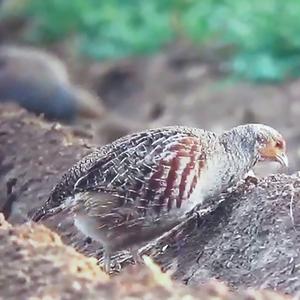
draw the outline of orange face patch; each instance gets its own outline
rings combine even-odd
[[[275,157],[277,153],[278,149],[272,145],[271,146],[270,144],[265,147],[261,149],[260,150],[261,157],[267,159],[271,159]]]
[[[273,140],[270,142],[264,147],[259,151],[262,159],[264,160],[275,161],[276,161],[282,164],[283,165],[287,165],[287,161],[286,150],[285,141],[283,140],[279,140],[275,141]]]

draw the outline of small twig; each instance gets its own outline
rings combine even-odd
[[[293,206],[295,193],[295,189],[293,185],[292,184],[290,185],[291,191],[290,189],[291,195],[289,209],[291,219],[294,230],[296,232],[295,222],[294,217],[293,210]]]
[[[198,217],[196,214],[194,214],[190,216],[185,220],[176,226],[172,229],[161,236],[157,239],[143,247],[139,250],[139,254],[142,255],[150,251],[155,247],[159,245],[163,245],[165,242],[167,240],[174,236],[179,232],[187,227],[190,223],[191,222],[196,221]]]
[[[164,253],[169,247],[173,240],[176,240],[176,236],[180,233],[188,230],[189,232],[194,230],[193,228],[191,231],[191,224],[195,228],[199,227],[200,221],[206,216],[210,214],[216,210],[222,202],[224,202],[226,198],[226,193],[224,193],[215,198],[211,199],[204,203],[198,206],[193,210],[187,214],[185,219],[180,223],[169,231],[165,233],[156,239],[150,242],[139,249],[138,254],[141,258],[144,255],[155,257],[160,254]],[[121,268],[133,261],[131,252],[123,251],[118,253],[112,257],[113,261],[116,262],[116,266],[113,267],[113,272],[119,272]],[[99,263],[102,263],[103,258],[99,258]]]
[[[13,202],[15,202],[17,197],[16,198],[16,194],[13,191],[13,189],[17,182],[17,179],[15,178],[11,178],[7,181],[6,186],[6,190],[7,188],[6,195],[6,200],[4,205],[2,209],[5,219],[8,219],[11,213]]]
[[[197,226],[200,220],[204,217],[210,214],[217,209],[217,208],[225,199],[224,195],[220,195],[217,199],[213,199],[216,201],[211,201],[206,205],[200,205],[194,209],[194,210],[187,214],[187,218],[179,224],[169,231],[162,235],[154,241],[149,243],[143,247],[139,250],[139,254],[142,255],[149,252],[154,248],[167,249],[166,242],[174,237],[180,232],[184,231],[184,230],[189,228],[192,223],[197,222]]]

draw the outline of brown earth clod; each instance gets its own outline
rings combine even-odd
[[[13,228],[0,216],[0,297],[16,299],[16,295],[34,296],[40,299],[44,294],[56,299],[79,299],[84,296],[88,299],[113,299],[126,298],[130,294],[139,299],[156,299],[160,297],[172,299],[182,299],[183,295],[189,294],[191,299],[212,299],[207,284],[199,288],[199,283],[206,283],[212,279],[225,282],[234,289],[262,289],[267,288],[286,293],[294,294],[300,291],[300,257],[298,249],[300,248],[300,174],[289,175],[279,174],[260,179],[256,184],[242,184],[235,190],[224,195],[224,200],[211,212],[203,215],[198,222],[198,227],[184,228],[183,235],[171,240],[167,239],[153,246],[152,251],[155,261],[165,270],[173,269],[172,278],[185,283],[193,288],[183,287],[175,282],[169,281],[172,288],[155,283],[148,286],[148,281],[149,267],[132,267],[107,282],[95,259],[88,259],[84,255],[100,259],[102,246],[94,242],[90,243],[74,228],[71,218],[59,213],[45,222],[46,226],[60,234],[60,239],[56,234],[42,226],[28,223],[27,213],[44,202],[61,175],[78,160],[93,149],[93,146],[73,135],[69,128],[62,126],[58,127],[15,107],[0,106],[0,210],[4,209],[7,198],[7,183],[13,178],[17,179],[12,191],[16,196],[11,205],[8,221],[13,224]],[[275,299],[275,293],[271,292],[246,292],[245,296],[223,292],[221,299]],[[64,246],[64,243],[74,247],[82,254],[77,253],[73,248]],[[218,283],[213,289],[222,289]],[[276,294],[279,300],[285,298]],[[118,260],[122,253],[115,256]]]

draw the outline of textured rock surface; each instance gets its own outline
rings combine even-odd
[[[66,300],[74,295],[86,292],[96,284],[107,282],[108,278],[96,265],[96,260],[91,258],[87,258],[76,252],[73,248],[64,246],[59,237],[43,226],[38,226],[34,224],[30,224],[12,227],[1,222],[0,233],[0,255],[1,259],[0,288],[0,299],[28,299],[33,296],[40,298],[46,297],[59,298],[62,294]]]
[[[32,208],[39,205],[45,201],[51,189],[63,172],[90,150],[83,145],[83,141],[74,137],[71,130],[63,128],[58,124],[47,123],[22,110],[12,106],[0,106],[0,209],[8,219],[13,222],[21,222],[26,220],[27,212]]]
[[[215,278],[226,281],[235,287],[242,287],[270,288],[287,292],[295,292],[300,291],[300,257],[299,253],[300,241],[300,200],[299,196],[300,190],[300,175],[291,176],[277,175],[261,180],[257,186],[242,185],[234,192],[226,197],[225,201],[213,212],[202,219],[197,230],[189,237],[176,255],[174,250],[166,251],[162,257],[163,261],[169,261],[170,257],[178,257],[179,268],[174,277],[179,278],[189,284],[199,283],[205,281],[209,278]]]
[[[184,227],[183,231],[163,240],[150,251],[157,262],[167,269],[177,260],[177,267],[172,277],[189,285],[193,285],[215,278],[226,282],[235,288],[242,287],[262,288],[267,287],[290,293],[300,292],[300,259],[299,255],[300,241],[300,215],[299,202],[300,176],[296,174],[292,176],[282,175],[271,176],[260,180],[257,186],[250,184],[242,184],[232,193],[225,195],[225,200],[216,210],[203,216],[198,222],[192,221]],[[76,161],[89,151],[88,147],[67,128],[46,123],[21,110],[0,108],[0,207],[11,223],[24,222],[28,211],[44,202],[59,176]],[[59,214],[47,221],[46,225],[58,232],[66,243],[73,246],[82,253],[99,258],[101,254],[101,245],[94,242],[90,243],[74,229],[70,217]],[[121,253],[116,257],[125,260],[122,264],[126,266],[126,254]]]
[[[77,252],[72,248],[64,245],[58,236],[43,226],[34,224],[17,225],[12,227],[4,221],[4,217],[0,214],[0,299],[125,299],[174,299],[230,300],[247,299],[282,300],[291,298],[278,295],[270,291],[246,291],[241,294],[233,294],[224,284],[213,282],[202,286],[190,288],[184,286],[171,280],[169,275],[161,273],[159,267],[150,261],[143,267],[131,267],[119,276],[109,279],[98,267],[95,259],[85,257]]]

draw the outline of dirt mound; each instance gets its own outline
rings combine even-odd
[[[222,283],[214,282],[198,287],[189,288],[172,281],[168,274],[163,274],[158,267],[150,259],[146,260],[146,266],[132,267],[121,275],[110,279],[98,267],[95,259],[85,257],[77,252],[72,248],[64,245],[56,234],[41,225],[29,224],[12,226],[5,222],[3,216],[0,214],[0,266],[1,270],[0,279],[0,299],[7,299],[117,299],[191,299],[211,300],[215,299],[228,300],[264,299],[277,300],[291,299],[269,291],[248,291],[241,294],[233,294]]]
[[[271,288],[288,293],[300,292],[300,258],[299,254],[300,242],[299,236],[300,224],[300,174],[286,175],[281,174],[264,178],[257,183],[243,182],[232,191],[224,194],[224,198],[216,199],[216,207],[211,211],[189,221],[175,234],[166,236],[149,247],[147,251],[164,270],[173,269],[172,277],[189,285],[199,284],[214,278],[227,282],[234,288]],[[29,210],[42,204],[47,198],[51,190],[63,173],[84,155],[91,151],[92,147],[87,145],[86,141],[75,135],[72,129],[55,124],[48,123],[22,110],[11,107],[0,107],[0,200],[1,210],[12,224],[26,222]],[[44,224],[60,234],[63,241],[85,255],[101,258],[101,245],[90,241],[76,231],[69,216],[60,213],[48,219]],[[121,265],[122,269],[131,262],[127,252],[120,252],[113,257],[116,272]],[[27,230],[36,227],[33,225],[24,225]],[[3,241],[8,245],[11,241],[6,237]],[[7,254],[13,251],[3,249]],[[174,272],[174,260],[177,266]],[[127,273],[121,272],[125,278]],[[6,259],[0,259],[4,264]],[[225,198],[224,202],[217,202]],[[52,240],[47,238],[50,244]],[[45,231],[48,236],[49,231]]]

